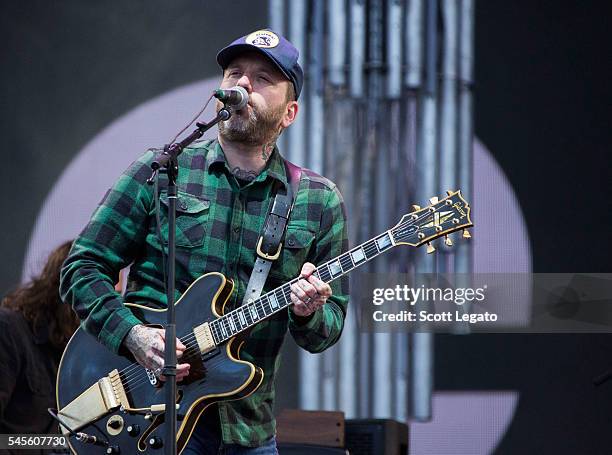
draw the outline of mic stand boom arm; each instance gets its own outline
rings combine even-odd
[[[165,420],[167,427],[165,454],[170,455],[176,455],[176,433],[177,429],[176,400],[177,387],[176,382],[176,369],[177,365],[176,346],[176,330],[174,300],[175,288],[175,261],[176,247],[175,243],[176,217],[176,199],[177,195],[176,180],[178,173],[177,157],[182,153],[183,149],[202,136],[205,132],[218,123],[229,119],[232,113],[225,105],[213,120],[207,123],[196,123],[197,129],[181,141],[165,146],[164,151],[157,156],[151,165],[153,172],[147,183],[152,184],[158,172],[165,172],[168,177],[167,193],[168,197],[168,268],[166,288],[167,296],[167,320],[165,338],[165,363],[162,373],[166,378],[164,386],[165,390]]]

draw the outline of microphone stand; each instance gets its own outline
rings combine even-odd
[[[207,123],[196,123],[197,129],[181,141],[165,146],[164,151],[157,156],[150,166],[153,172],[148,181],[149,185],[153,183],[158,173],[166,173],[168,178],[167,194],[168,198],[168,268],[166,288],[167,294],[167,323],[165,329],[165,363],[162,373],[166,378],[165,385],[165,421],[167,425],[166,446],[165,455],[176,455],[177,410],[176,405],[177,386],[176,381],[177,358],[176,353],[176,328],[174,303],[175,285],[175,262],[176,246],[175,242],[176,226],[176,204],[177,194],[176,179],[178,175],[178,166],[177,157],[182,153],[183,149],[202,136],[205,132],[218,123],[230,119],[231,113],[226,103],[214,119]]]

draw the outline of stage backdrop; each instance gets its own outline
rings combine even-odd
[[[92,139],[105,134],[119,117],[138,114],[138,108],[161,96],[182,96],[174,90],[221,75],[214,59],[216,51],[234,37],[267,24],[267,2],[235,1],[230,3],[197,1],[95,2],[33,0],[26,2],[2,2],[0,19],[2,43],[2,163],[0,167],[3,259],[0,263],[0,291],[4,293],[21,280],[25,256],[39,216],[52,189],[80,151],[87,150],[97,169],[91,176],[91,187],[66,188],[99,200],[98,185],[109,175],[116,176],[141,150],[122,150],[123,156],[90,147]],[[534,272],[609,272],[611,207],[609,202],[611,97],[608,25],[610,7],[606,2],[522,1],[483,0],[476,3],[476,133],[503,169],[517,196],[529,229]],[[609,336],[563,335],[476,335],[436,337],[436,399],[488,392],[491,398],[515,390],[519,403],[497,453],[606,453],[612,442],[609,430],[612,384],[594,389],[590,379],[611,365],[612,343]],[[157,124],[135,130],[133,144],[154,144],[188,120],[191,112],[205,98],[187,99],[172,111],[172,120],[165,123],[162,110]],[[296,380],[294,362],[286,356],[278,407],[296,405],[290,382]],[[468,410],[458,402],[455,418],[468,420],[494,401],[472,400]],[[55,214],[74,226],[76,207],[60,203]],[[44,234],[45,225],[35,228]],[[492,426],[483,422],[482,431]]]

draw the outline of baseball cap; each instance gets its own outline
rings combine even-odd
[[[299,52],[288,40],[281,35],[269,29],[261,29],[253,32],[237,39],[220,51],[216,57],[218,63],[224,70],[228,66],[233,59],[239,55],[249,51],[256,51],[267,57],[270,61],[276,65],[279,69],[292,83],[295,89],[296,99],[299,97],[303,84],[303,71],[298,62]]]

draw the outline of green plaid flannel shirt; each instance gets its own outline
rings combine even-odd
[[[145,182],[150,175],[150,164],[156,152],[151,150],[132,164],[107,193],[85,228],[75,241],[61,272],[61,294],[64,301],[71,304],[81,319],[82,327],[112,351],[118,352],[123,339],[132,327],[140,322],[122,302],[132,302],[159,308],[167,306],[163,283],[161,251],[156,232],[154,190]],[[255,246],[269,208],[274,180],[288,184],[282,156],[275,149],[264,171],[252,182],[241,187],[228,168],[223,151],[217,141],[201,141],[186,149],[179,157],[176,250],[176,300],[196,278],[207,272],[220,272],[234,280],[236,289],[228,304],[230,309],[241,304],[255,259]],[[241,358],[260,366],[264,372],[263,382],[257,391],[245,399],[219,404],[219,415],[224,443],[258,446],[275,434],[274,406],[274,379],[279,367],[281,346],[288,328],[299,346],[313,353],[321,352],[335,343],[342,331],[348,300],[348,280],[346,276],[331,283],[333,295],[311,318],[299,319],[289,310],[279,313],[255,326],[241,352]],[[281,256],[272,266],[264,291],[280,286],[298,275],[303,262],[322,263],[348,250],[348,241],[345,210],[341,194],[333,183],[309,170],[303,169]],[[113,289],[120,270],[132,263],[124,298]],[[160,178],[162,236],[167,239],[165,178]]]

